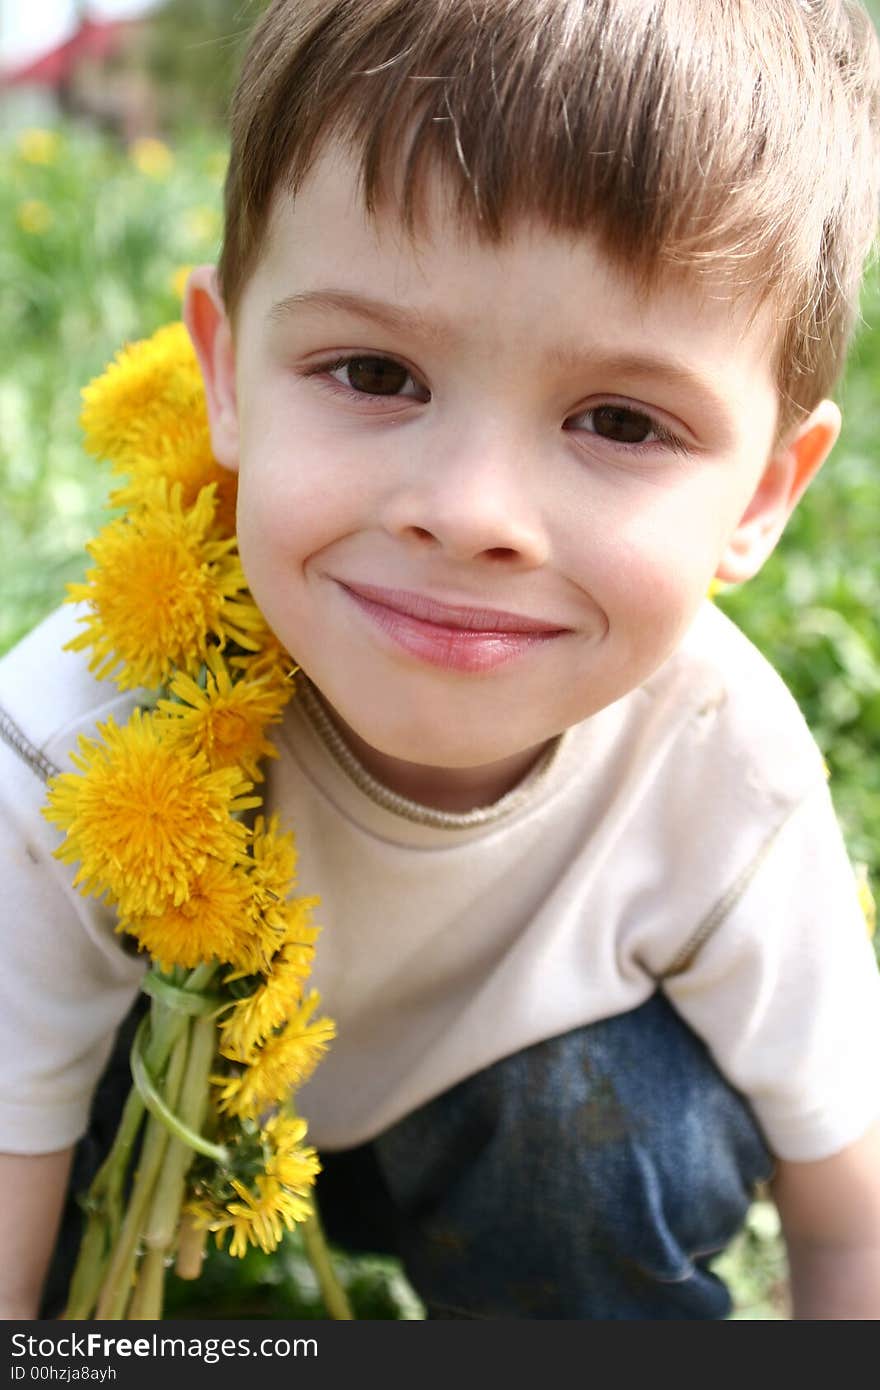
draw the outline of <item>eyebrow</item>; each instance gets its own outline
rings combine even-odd
[[[735,437],[735,424],[730,408],[703,375],[671,356],[641,352],[604,354],[573,346],[560,345],[550,351],[547,358],[551,365],[564,370],[595,371],[598,367],[609,375],[639,378],[658,385],[686,391],[698,408],[712,415],[727,444]],[[272,306],[266,316],[270,323],[280,323],[300,309],[340,311],[378,324],[393,332],[408,333],[436,343],[448,343],[456,336],[452,325],[412,309],[406,309],[375,297],[344,289],[321,288],[297,292],[285,297]]]
[[[548,355],[551,363],[564,369],[594,369],[598,366],[611,377],[623,377],[644,380],[656,385],[686,392],[700,410],[712,415],[716,426],[722,434],[725,448],[735,437],[735,427],[731,405],[724,401],[706,377],[672,357],[659,354],[633,352],[599,355],[586,351],[557,348]]]
[[[452,327],[430,319],[418,311],[400,307],[374,297],[342,289],[323,288],[294,293],[277,302],[267,313],[267,320],[273,323],[281,322],[301,308],[340,311],[377,323],[394,332],[404,332],[438,341],[448,341],[453,335]]]

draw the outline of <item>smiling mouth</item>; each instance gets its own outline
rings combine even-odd
[[[562,625],[502,610],[448,604],[411,591],[390,589],[370,585],[342,583],[342,587],[355,597],[383,607],[402,616],[463,634],[488,635],[508,634],[557,635],[570,630]]]
[[[420,594],[368,585],[352,585],[337,581],[341,590],[392,646],[421,663],[464,674],[486,673],[572,631],[532,617],[501,610],[447,604]]]

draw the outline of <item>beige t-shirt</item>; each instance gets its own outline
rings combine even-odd
[[[706,603],[679,650],[645,685],[561,736],[519,787],[490,807],[463,815],[434,811],[391,794],[360,768],[307,683],[289,708],[267,784],[270,804],[298,834],[300,892],[322,896],[315,982],[339,1035],[297,1101],[319,1148],[340,1148],[366,1141],[439,1092],[522,1046],[640,1005],[659,984],[709,1047],[723,1073],[750,1098],[775,1153],[794,1160],[824,1157],[857,1138],[880,1112],[876,1064],[880,1049],[880,980],[827,789],[821,757],[791,697],[769,665],[718,610]],[[135,699],[89,677],[81,657],[60,651],[76,617],[68,608],[52,616],[0,664],[0,785],[4,899],[0,935],[0,1150],[46,1152],[77,1139],[115,1027],[137,990],[143,965],[122,951],[110,913],[70,889],[73,871],[50,856],[58,836],[40,816],[43,762],[64,768],[77,736],[111,713],[123,720]]]

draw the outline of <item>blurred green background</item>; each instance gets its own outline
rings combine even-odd
[[[220,192],[226,157],[224,122],[229,91],[246,32],[262,6],[259,0],[174,0],[123,28],[101,57],[88,50],[56,93],[47,82],[16,82],[3,94],[0,145],[0,282],[3,286],[0,355],[0,649],[5,650],[62,599],[66,582],[82,577],[84,541],[100,527],[108,475],[82,453],[78,429],[79,391],[125,340],[140,338],[178,315],[185,268],[217,255],[220,232]],[[777,552],[755,581],[719,596],[719,602],[781,672],[800,704],[828,761],[835,804],[852,858],[863,877],[880,881],[880,571],[877,558],[880,533],[880,284],[872,271],[864,296],[863,323],[839,398],[845,412],[844,434],[832,458],[798,509]],[[255,1254],[241,1265],[215,1255],[198,1286],[173,1286],[168,1311],[217,1308],[219,1316],[321,1316],[296,1240],[273,1262]],[[771,1318],[785,1315],[785,1273],[772,1207],[758,1203],[743,1236],[723,1263],[736,1289],[737,1317]],[[414,1317],[420,1311],[395,1266],[383,1261],[344,1261],[346,1276],[366,1317]]]

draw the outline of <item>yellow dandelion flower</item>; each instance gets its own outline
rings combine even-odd
[[[251,849],[252,865],[251,876],[258,902],[261,908],[269,907],[286,899],[296,882],[296,867],[298,855],[292,831],[280,832],[278,815],[272,815],[268,821],[262,816],[256,818]]]
[[[256,1049],[289,1018],[302,999],[304,986],[310,975],[314,959],[314,942],[321,929],[306,926],[304,920],[281,945],[272,958],[263,983],[254,993],[238,1001],[220,1025],[220,1050],[223,1055],[233,1060],[248,1062]],[[298,899],[296,905],[302,917],[306,917],[318,899]]]
[[[321,1167],[316,1150],[310,1146],[304,1146],[302,1142],[307,1132],[307,1122],[302,1118],[278,1112],[263,1125],[262,1136],[270,1151],[266,1163],[266,1175],[270,1178],[275,1178],[286,1188],[305,1196],[314,1184]]]
[[[204,418],[204,390],[196,356],[184,323],[176,322],[161,328],[149,338],[128,345],[121,349],[101,376],[96,378],[83,389],[80,421],[86,450],[97,457],[124,464],[132,447],[148,455],[156,440],[168,434],[173,439],[181,421],[196,411]]]
[[[295,950],[313,947],[323,928],[310,922],[311,914],[321,901],[320,896],[290,898],[281,905],[278,910],[284,924],[283,945],[292,963]]]
[[[174,157],[169,147],[163,141],[150,137],[143,137],[133,141],[128,150],[129,158],[139,172],[149,177],[157,179],[165,178],[173,167]]]
[[[723,582],[713,577],[710,581],[706,596],[711,600],[724,590],[725,586]]]
[[[272,1037],[256,1052],[243,1072],[236,1076],[214,1078],[221,1090],[217,1108],[238,1117],[255,1118],[277,1103],[283,1101],[309,1078],[335,1035],[335,1024],[328,1018],[310,1019],[321,999],[316,990],[312,991],[290,1017],[283,1031]]]
[[[19,136],[17,143],[18,153],[24,161],[33,165],[52,165],[57,161],[61,143],[61,138],[57,131],[43,128],[32,128],[24,130]]]
[[[244,1257],[249,1245],[260,1247],[266,1254],[274,1251],[280,1243],[284,1230],[292,1230],[296,1224],[307,1219],[312,1214],[312,1204],[308,1199],[283,1187],[277,1179],[258,1174],[255,1178],[255,1191],[237,1179],[230,1181],[236,1200],[229,1201],[225,1209],[219,1209],[209,1201],[195,1201],[186,1208],[196,1226],[214,1233],[217,1247],[222,1248],[227,1235],[231,1233],[229,1254],[235,1257]]]
[[[69,650],[93,649],[89,667],[100,679],[112,675],[121,690],[166,684],[175,666],[194,675],[206,660],[212,636],[224,645],[228,638],[248,648],[263,619],[246,592],[246,582],[232,540],[210,540],[214,509],[212,488],[203,489],[194,507],[185,511],[181,505],[179,484],[170,490],[157,483],[156,504],[128,517],[115,520],[86,547],[97,564],[86,576],[87,583],[69,585],[69,602],[86,601],[91,611],[80,620],[85,630],[67,644]]]
[[[157,481],[163,479],[171,486],[180,483],[182,505],[186,508],[195,504],[203,487],[215,484],[217,503],[214,524],[220,534],[227,537],[234,535],[237,491],[237,475],[218,464],[213,455],[204,395],[193,401],[192,407],[179,415],[168,415],[161,431],[157,431],[148,439],[139,439],[135,430],[130,430],[127,444],[117,456],[113,471],[127,475],[128,481],[112,493],[109,500],[112,507],[136,508],[149,503]]]
[[[259,652],[238,655],[232,658],[230,665],[235,669],[239,670],[250,679],[269,679],[278,684],[283,684],[292,694],[295,690],[294,677],[299,668],[290,655],[267,626],[260,636],[260,648]]]
[[[319,927],[306,925],[312,910],[320,903],[320,897],[298,897],[280,901],[273,901],[268,906],[263,903],[261,891],[257,888],[252,904],[254,927],[255,962],[249,973],[266,975],[272,969],[272,962],[284,942],[288,941],[293,952],[293,942],[304,947],[313,943],[320,931]],[[252,891],[254,886],[251,872]]]
[[[84,894],[107,895],[126,919],[159,914],[170,904],[185,903],[193,880],[212,858],[231,864],[246,858],[247,831],[232,815],[259,802],[247,795],[252,786],[234,769],[211,771],[202,756],[188,757],[162,743],[151,716],[135,709],[127,725],[119,728],[112,719],[97,727],[102,741],[80,736],[78,753],[70,755],[79,772],[61,774],[52,779],[44,816],[67,836],[55,853],[63,862],[80,862],[74,882]]]
[[[121,913],[118,929],[135,936],[141,946],[166,970],[178,965],[189,969],[214,959],[235,965],[250,961],[252,953],[251,893],[245,872],[233,862],[208,859],[204,866],[187,880],[185,897],[179,903],[169,902],[160,914],[132,919]]]
[[[49,207],[39,199],[28,199],[19,204],[16,213],[16,219],[19,227],[29,235],[39,235],[46,231],[53,221],[53,215]]]
[[[251,976],[259,975],[266,971],[273,956],[277,950],[282,936],[282,926],[274,920],[267,921],[265,916],[256,909],[252,893],[250,904],[250,913],[251,933],[248,944],[249,953],[241,958],[240,974]]]
[[[250,874],[253,896],[253,911],[261,932],[264,948],[261,970],[266,971],[274,954],[293,927],[299,925],[317,899],[289,900],[295,882],[296,850],[292,832],[278,833],[278,816],[273,816],[267,826],[262,816],[256,819],[251,847]]]
[[[170,690],[175,699],[161,699],[158,704],[167,738],[184,749],[203,751],[211,767],[240,766],[253,781],[261,781],[264,775],[258,763],[261,758],[278,756],[277,750],[265,737],[264,728],[280,721],[289,693],[266,682],[242,680],[233,683],[221,654],[214,648],[208,652],[205,689],[184,673],[180,673],[171,681]]]

